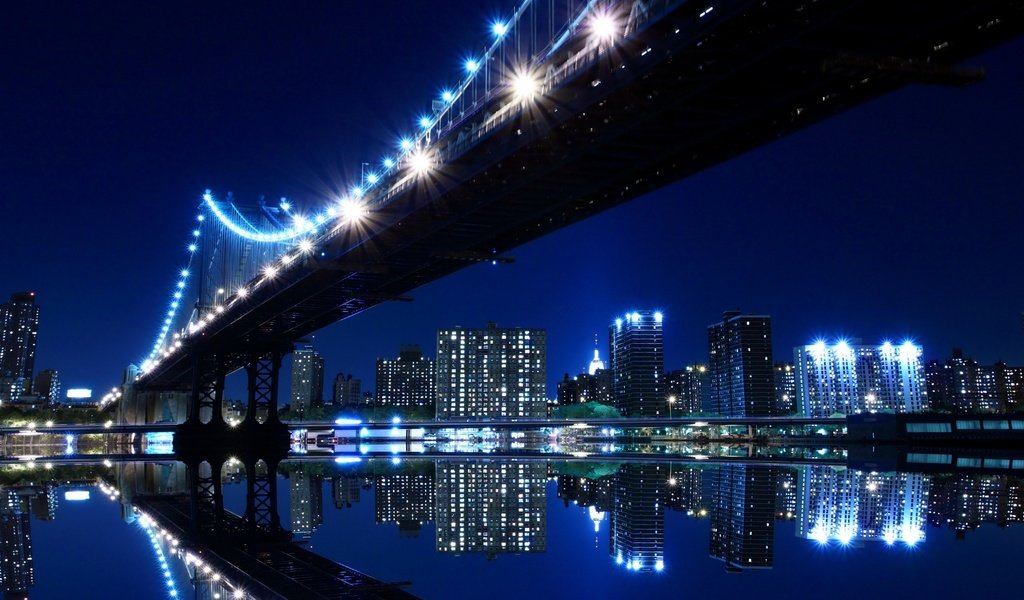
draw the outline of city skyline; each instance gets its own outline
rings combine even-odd
[[[1022,363],[1020,283],[1009,277],[1019,253],[1011,225],[1022,221],[1013,178],[1022,153],[1010,132],[1020,129],[1022,88],[1011,76],[1020,69],[1020,40],[968,61],[987,67],[989,79],[964,90],[916,86],[904,89],[514,251],[516,265],[481,265],[415,291],[410,305],[386,305],[316,335],[327,359],[370,381],[370,362],[406,342],[427,346],[437,325],[493,321],[550,329],[552,376],[589,354],[591,338],[615,306],[656,306],[665,312],[668,338],[683,341],[666,354],[666,365],[683,365],[699,357],[700,332],[724,307],[743,306],[775,317],[775,338],[794,341],[859,333],[869,340],[886,332],[911,335],[930,352],[959,345],[983,362]],[[183,89],[202,88],[210,93],[183,106],[165,104],[151,75],[130,70],[123,82],[95,72],[97,87],[68,87],[60,97],[80,120],[58,122],[59,129],[31,130],[54,106],[28,93],[9,99],[21,121],[2,123],[7,144],[0,164],[12,169],[13,222],[49,222],[40,235],[18,228],[3,242],[11,289],[36,289],[48,314],[41,328],[40,363],[60,369],[67,386],[106,389],[129,360],[139,361],[156,323],[194,206],[205,187],[233,191],[246,199],[286,196],[307,206],[410,126],[411,117],[457,69],[453,56],[478,42],[486,15],[452,6],[439,9],[467,32],[464,39],[440,43],[433,32],[419,30],[418,8],[401,7],[404,19],[386,21],[377,7],[322,8],[343,13],[322,22],[357,18],[425,48],[410,64],[405,49],[376,46],[368,39],[317,41],[329,45],[299,49],[278,45],[262,50],[267,74],[314,72],[295,61],[309,51],[367,57],[368,43],[374,60],[352,62],[353,73],[328,77],[327,89],[305,112],[294,110],[304,84],[289,76],[297,91],[269,96],[265,105],[227,121],[210,121],[193,103],[226,111],[248,83],[222,77],[238,59],[213,60],[201,50],[225,43],[260,46],[273,36],[225,36],[217,10],[191,30],[200,47],[182,51],[179,40],[154,37],[153,46],[136,49],[155,60],[174,52],[187,64],[212,61],[207,67],[190,69]],[[26,26],[5,42],[18,44],[26,66],[7,75],[14,89],[61,87],[81,67],[71,49],[103,27],[102,18],[83,8],[77,31],[64,32],[65,44],[42,48],[39,28],[60,27],[40,13],[22,15]],[[747,264],[765,249],[800,268],[751,270],[738,279],[713,264]],[[387,84],[368,86],[367,97],[353,96],[341,86],[349,78],[372,80],[383,71],[387,81],[403,81],[402,94],[389,94]],[[310,26],[297,16],[254,14],[254,28]],[[682,279],[657,275],[672,263],[706,284],[696,291]],[[111,47],[96,49],[114,64],[122,60],[112,44],[127,41],[110,31]],[[818,290],[861,291],[869,280],[884,294],[818,294]],[[65,198],[104,210],[53,210]],[[283,113],[298,121],[283,130],[263,126]],[[90,152],[81,152],[81,137],[107,123],[107,134],[90,137]],[[141,32],[152,26],[148,15],[125,12]],[[170,117],[166,126],[143,125],[151,112]],[[124,98],[124,114],[109,109],[108,93]],[[345,339],[370,340],[363,359]],[[130,272],[137,292],[125,295],[119,280]],[[152,131],[146,138],[118,144],[133,130]],[[156,73],[172,80],[185,76],[164,64]],[[59,250],[66,243],[85,250],[72,256]],[[711,228],[729,214],[732,228]],[[162,226],[148,230],[151,215],[158,215]],[[903,257],[897,267],[888,259],[894,251]],[[807,257],[802,248],[828,249]],[[62,275],[70,259],[75,277]],[[956,273],[958,286],[942,286]]]

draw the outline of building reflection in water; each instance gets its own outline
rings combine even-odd
[[[490,558],[503,553],[529,553],[545,551],[547,539],[546,493],[547,467],[544,462],[439,461],[436,466],[436,548],[438,552],[451,553],[483,552]]]
[[[400,537],[419,536],[424,525],[435,523],[435,550],[447,554],[481,553],[492,559],[500,554],[541,553],[547,549],[547,481],[553,476],[562,502],[588,521],[587,544],[608,555],[609,566],[651,576],[667,568],[666,510],[697,519],[707,518],[709,555],[731,572],[774,567],[776,522],[793,520],[795,536],[834,550],[871,545],[915,547],[925,542],[929,525],[934,532],[948,529],[957,540],[986,523],[1002,527],[1024,521],[1024,480],[1013,476],[959,472],[951,474],[879,473],[825,466],[786,467],[757,465],[598,463],[525,460],[478,459],[444,461],[365,461],[333,471],[331,465],[305,461],[289,462],[286,469],[293,541],[307,541],[323,522],[324,476],[331,478],[331,499],[335,509],[350,508],[371,494],[375,523],[397,527]],[[59,468],[52,472],[53,479],[0,487],[0,592],[11,598],[26,598],[35,581],[31,519],[48,522],[60,517],[57,496],[62,482]],[[92,480],[110,500],[120,502],[125,519],[134,523],[133,497],[180,497],[187,491],[181,463],[126,463],[94,469],[109,473]],[[190,588],[200,597],[214,598],[228,589],[193,566],[189,568]],[[223,484],[243,484],[245,471],[230,463],[222,473]],[[155,548],[170,559],[181,552],[147,528]]]
[[[913,546],[922,542],[925,536],[924,527],[928,506],[927,480],[925,475],[916,473],[876,473],[812,466],[802,469],[797,509],[797,535],[824,544],[832,542],[844,545],[865,541],[883,541],[890,546],[898,542]]]

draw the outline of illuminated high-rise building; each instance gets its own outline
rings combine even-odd
[[[821,341],[794,349],[799,414],[810,417],[827,417],[836,413],[845,414],[887,410],[900,413],[921,412],[926,405],[924,372],[920,358],[922,353],[921,348],[909,341],[896,345],[886,342],[878,346],[854,344],[841,340],[831,345]]]
[[[708,327],[710,386],[708,413],[732,417],[757,416],[772,416],[778,414],[774,400],[774,379],[771,336],[771,317],[763,315],[745,315],[737,311],[726,311],[721,322]]]
[[[0,591],[10,598],[28,598],[27,590],[35,584],[30,516],[14,489],[0,489]]]
[[[423,524],[433,521],[435,495],[434,474],[414,474],[396,473],[377,476],[375,480],[375,521],[379,524],[392,523],[398,525],[400,535],[404,537],[413,537],[418,535]]]
[[[324,360],[312,347],[304,347],[296,350],[293,355],[291,375],[291,411],[301,418],[310,407],[323,405]]]
[[[777,484],[778,471],[775,467],[746,465],[720,465],[710,472],[710,555],[724,562],[727,571],[768,568],[773,567],[775,493]]]
[[[492,322],[484,329],[470,330],[459,327],[439,331],[437,341],[437,396],[436,415],[438,419],[545,417],[547,410],[546,374],[546,331],[538,329],[512,328],[499,328]]]
[[[300,540],[308,540],[316,529],[323,523],[323,509],[322,476],[308,474],[304,466],[300,466],[289,474],[289,479],[291,530],[294,536]]]
[[[615,563],[629,570],[642,572],[661,571],[665,568],[664,543],[665,539],[664,509],[666,504],[666,488],[668,484],[669,469],[666,465],[650,464],[625,464],[616,475],[612,510],[609,514],[610,538],[610,554]]]
[[[776,413],[782,415],[791,414],[796,411],[797,404],[796,381],[796,371],[794,365],[790,363],[776,363],[773,368],[774,370],[774,380],[775,392],[774,397]]]
[[[42,401],[50,403],[59,403],[61,399],[61,387],[58,370],[54,369],[45,369],[36,376],[33,391]]]
[[[468,462],[440,461],[435,466],[436,480],[436,551],[447,553],[480,552],[492,557],[502,553],[522,553],[543,552],[546,548],[546,493],[547,471],[546,465],[534,461],[520,462]]]
[[[612,373],[614,406],[624,415],[632,417],[663,416],[668,415],[668,405],[665,393],[664,368],[663,314],[657,311],[645,310],[630,312],[615,320],[609,328],[610,368]]]
[[[710,376],[706,365],[701,364],[687,365],[684,369],[671,371],[665,376],[667,401],[672,405],[672,415],[687,415],[701,412],[707,401]]]
[[[0,305],[0,379],[3,383],[0,389],[0,402],[15,400],[22,394],[31,392],[38,330],[40,309],[35,303],[35,292],[20,292],[12,294],[9,301]]]
[[[361,379],[355,378],[350,374],[338,373],[334,380],[332,393],[333,405],[339,407],[356,406],[365,403],[361,387]]]
[[[381,406],[398,407],[421,407],[434,405],[436,396],[436,384],[435,361],[424,357],[419,345],[402,346],[397,359],[388,359],[378,358],[376,364],[376,403]]]
[[[928,482],[925,475],[918,473],[882,473],[835,469],[827,466],[808,466],[801,468],[797,501],[797,516],[796,535],[823,544],[835,542],[841,545],[848,545],[856,541],[882,541],[889,545],[900,542],[912,547],[923,541],[925,534],[924,526],[928,509]]]
[[[1009,400],[1005,365],[980,365],[973,359],[965,355],[960,348],[954,348],[951,355],[945,362],[931,361],[926,368],[926,382],[929,406],[941,407],[957,412],[996,412],[1002,410]]]

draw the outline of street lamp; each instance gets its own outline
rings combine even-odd
[[[672,419],[672,412],[673,406],[677,401],[677,395],[670,395],[667,400],[669,409],[669,418]]]

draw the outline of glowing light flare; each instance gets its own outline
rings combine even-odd
[[[620,26],[615,17],[611,13],[605,12],[597,12],[589,19],[589,32],[592,38],[601,43],[608,43],[614,41],[619,32]]]
[[[534,99],[539,90],[539,81],[534,75],[525,70],[516,73],[512,78],[510,82],[511,88],[516,99],[523,102]]]
[[[434,161],[432,157],[426,152],[422,150],[418,150],[409,156],[409,165],[414,173],[419,176],[425,175],[432,170]]]
[[[499,38],[505,35],[508,31],[508,26],[505,22],[501,21],[494,21],[491,26],[491,30],[494,35]]]
[[[366,209],[363,203],[359,199],[349,197],[342,200],[339,205],[339,213],[342,219],[346,221],[358,221],[366,215]]]
[[[466,70],[470,73],[474,73],[478,71],[480,66],[479,62],[474,59],[467,59],[464,64]]]

